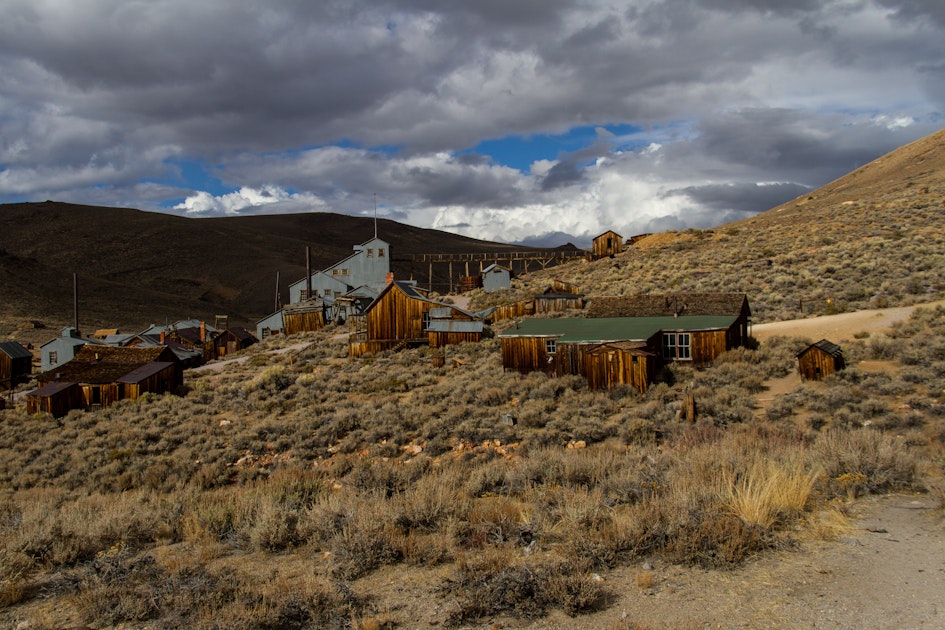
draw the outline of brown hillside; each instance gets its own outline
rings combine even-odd
[[[72,273],[80,274],[80,317],[86,324],[136,326],[167,318],[206,317],[226,313],[236,322],[248,323],[274,310],[276,272],[280,274],[280,293],[285,299],[288,284],[305,276],[305,246],[311,246],[313,269],[323,268],[352,254],[352,247],[374,236],[373,219],[323,213],[207,219],[194,219],[130,209],[97,207],[50,202],[0,205],[0,284],[3,288],[3,311],[10,316],[49,318],[59,322],[72,320]],[[517,248],[379,219],[378,234],[391,243],[394,272],[401,278],[416,274],[427,282],[429,269],[415,269],[402,258],[414,253],[503,251]],[[435,288],[447,279],[434,276]]]
[[[748,293],[756,323],[875,307],[915,304],[945,296],[945,284],[939,271],[945,262],[945,129],[896,150],[819,189],[754,217],[712,229],[666,232],[646,237],[618,256],[589,265],[572,264],[553,270],[553,274],[599,296],[641,293],[731,291]],[[540,276],[535,273],[535,284],[521,288],[524,295],[540,286]],[[486,302],[489,296],[477,296],[475,303]]]

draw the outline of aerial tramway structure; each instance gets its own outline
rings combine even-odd
[[[530,263],[535,263],[542,269],[576,259],[587,259],[591,255],[585,250],[574,248],[555,248],[557,249],[516,250],[488,253],[483,252],[469,253],[430,253],[403,255],[395,257],[394,262],[409,263],[411,270],[416,266],[426,265],[428,273],[428,288],[432,291],[434,274],[434,265],[448,265],[449,287],[450,294],[454,289],[454,263],[464,270],[464,277],[470,277],[472,268],[473,273],[481,274],[484,268],[492,264],[501,265],[518,274],[527,275]]]

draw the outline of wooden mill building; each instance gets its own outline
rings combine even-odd
[[[403,347],[424,345],[441,346],[481,340],[483,323],[477,315],[455,306],[430,299],[425,292],[409,282],[391,281],[370,305],[359,324],[364,327],[349,336],[349,355],[355,357]]]
[[[797,354],[798,364],[798,369],[802,379],[807,380],[821,380],[828,375],[845,368],[845,362],[841,347],[823,338]]]

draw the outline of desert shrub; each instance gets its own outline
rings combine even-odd
[[[485,497],[476,501],[470,508],[465,521],[458,523],[456,532],[462,548],[475,548],[504,546],[508,544],[523,546],[531,542],[535,525],[532,521],[527,505],[517,499],[494,497]]]
[[[504,614],[522,618],[541,617],[549,607],[557,607],[572,615],[593,610],[602,602],[605,594],[599,582],[592,579],[586,567],[572,561],[566,562],[550,560],[526,562],[508,549],[496,549],[487,552],[463,555],[457,559],[453,577],[446,582],[446,589],[454,599],[448,622],[455,624],[465,623]]]
[[[918,484],[916,459],[900,438],[869,429],[860,429],[849,431],[826,431],[818,437],[813,446],[811,456],[813,465],[823,468],[829,494],[840,496],[857,496],[861,494],[908,489]]]
[[[373,516],[358,512],[331,540],[331,572],[333,576],[345,579],[354,579],[362,576],[383,565],[395,563],[403,558],[404,547],[402,534],[397,531],[386,515],[380,520],[373,520]]]

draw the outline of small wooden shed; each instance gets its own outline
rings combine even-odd
[[[806,348],[797,355],[798,363],[798,369],[802,379],[807,380],[821,380],[828,375],[845,368],[845,361],[840,346],[823,339]]]
[[[65,416],[72,409],[85,407],[82,389],[76,382],[54,382],[27,393],[26,398],[27,411],[31,414],[46,412],[57,418]]]
[[[593,258],[597,259],[618,254],[623,251],[623,240],[622,236],[611,230],[601,234],[593,239],[592,244],[592,248]]]
[[[7,388],[11,389],[18,383],[29,379],[32,369],[32,353],[16,341],[0,342],[0,389]]]
[[[320,299],[312,299],[307,301],[286,306],[283,311],[284,326],[285,334],[290,335],[305,332],[312,332],[320,330],[326,326],[326,304]]]
[[[233,327],[223,331],[214,341],[218,358],[235,353],[254,345],[258,341],[254,335],[246,329],[242,327]]]

